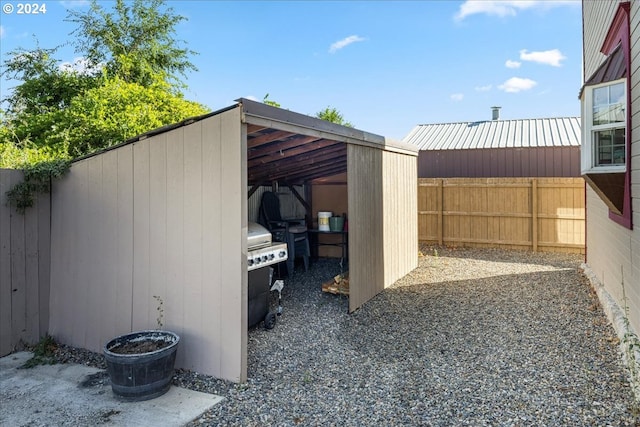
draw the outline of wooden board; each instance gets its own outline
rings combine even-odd
[[[448,245],[473,246],[496,246],[517,249],[530,249],[534,251],[571,252],[585,253],[585,225],[584,180],[580,178],[458,178],[436,179],[427,178],[418,180],[418,209],[419,241]]]
[[[322,284],[322,291],[334,294],[349,295],[349,275],[348,271],[343,274],[339,274],[330,280]]]

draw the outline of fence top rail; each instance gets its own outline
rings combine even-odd
[[[579,177],[508,177],[486,178],[471,178],[459,177],[457,178],[418,178],[418,181],[423,183],[436,182],[465,182],[488,183],[513,182],[521,182],[521,183],[534,181],[545,183],[562,183],[583,182],[585,178]]]
[[[513,187],[522,188],[530,188],[535,183],[538,188],[572,188],[579,189],[584,188],[585,182],[583,178],[488,178],[484,179],[470,178],[420,178],[418,181],[418,187],[451,187],[484,188],[498,187],[507,188]]]
[[[531,182],[523,183],[463,183],[450,183],[446,182],[442,184],[445,187],[450,187],[473,188],[489,188],[493,187],[510,188],[516,187],[517,188],[531,188]]]

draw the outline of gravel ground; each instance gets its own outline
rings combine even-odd
[[[583,256],[483,249],[457,249],[423,246],[418,268],[349,316],[347,297],[320,292],[320,284],[341,271],[337,260],[319,260],[306,274],[299,268],[294,279],[288,280],[282,295],[284,312],[270,332],[258,327],[249,330],[248,383],[237,385],[192,372],[177,370],[173,384],[220,395],[226,399],[188,426],[367,426],[371,425],[400,426],[629,426],[640,425],[632,412],[633,399],[618,349],[618,340],[579,268]],[[104,366],[101,355],[62,346],[58,351],[58,360]]]

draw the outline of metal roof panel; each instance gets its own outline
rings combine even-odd
[[[415,146],[422,150],[443,150],[521,147],[525,148],[579,146],[581,137],[580,117],[558,117],[550,118],[507,120],[496,120],[476,122],[468,122],[429,124],[416,125],[402,141]]]

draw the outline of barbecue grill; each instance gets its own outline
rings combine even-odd
[[[271,329],[275,324],[276,314],[269,311],[269,295],[273,273],[273,268],[269,266],[288,260],[287,243],[272,242],[272,235],[267,229],[257,223],[249,222],[247,242],[248,252],[247,257],[248,279],[248,326],[252,327],[264,320],[264,328]]]

